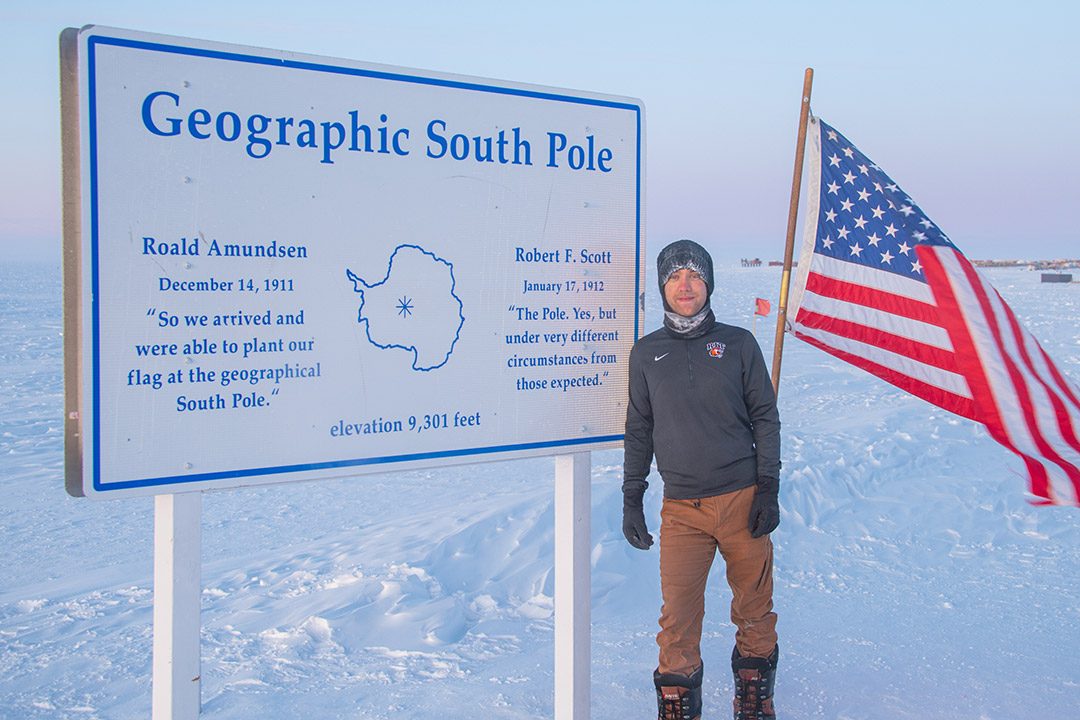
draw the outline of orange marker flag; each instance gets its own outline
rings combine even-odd
[[[756,334],[756,320],[757,316],[768,316],[771,310],[771,305],[769,301],[761,298],[755,298],[755,310],[753,318],[752,332]]]

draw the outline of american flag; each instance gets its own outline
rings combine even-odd
[[[788,316],[788,330],[808,342],[942,408],[984,424],[992,437],[1022,459],[1036,503],[1080,505],[1080,390],[1063,374],[985,278],[903,191],[884,172],[830,126],[813,117],[808,135],[809,195],[802,253]]]

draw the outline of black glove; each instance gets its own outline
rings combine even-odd
[[[624,496],[623,521],[623,533],[629,543],[637,549],[648,550],[653,543],[653,538],[648,532],[643,509],[643,501],[644,489],[625,491]]]
[[[779,480],[771,480],[759,479],[749,515],[748,528],[753,538],[759,538],[772,532],[778,526],[780,519],[780,512],[778,502]]]

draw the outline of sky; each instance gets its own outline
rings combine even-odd
[[[382,64],[638,98],[644,102],[646,131],[646,241],[649,256],[672,240],[688,236],[709,248],[718,264],[738,263],[741,257],[783,258],[804,70],[814,68],[811,108],[885,170],[971,259],[1080,259],[1080,234],[1074,220],[1080,173],[1080,141],[1074,127],[1080,110],[1080,56],[1073,30],[1080,24],[1080,4],[1042,0],[1024,3],[917,0],[895,3],[565,1],[526,2],[403,0],[396,2],[220,2],[150,3],[126,0],[9,2],[0,11],[6,41],[0,45],[0,73],[5,91],[0,132],[0,258],[60,261],[61,205],[58,38],[62,29],[92,24]]]

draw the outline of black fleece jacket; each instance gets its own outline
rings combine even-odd
[[[717,322],[705,333],[687,340],[664,327],[636,341],[629,358],[629,400],[624,440],[624,492],[644,492],[654,453],[667,499],[696,499],[724,494],[758,484],[758,478],[778,484],[780,465],[780,427],[776,399],[760,348],[751,332]]]

